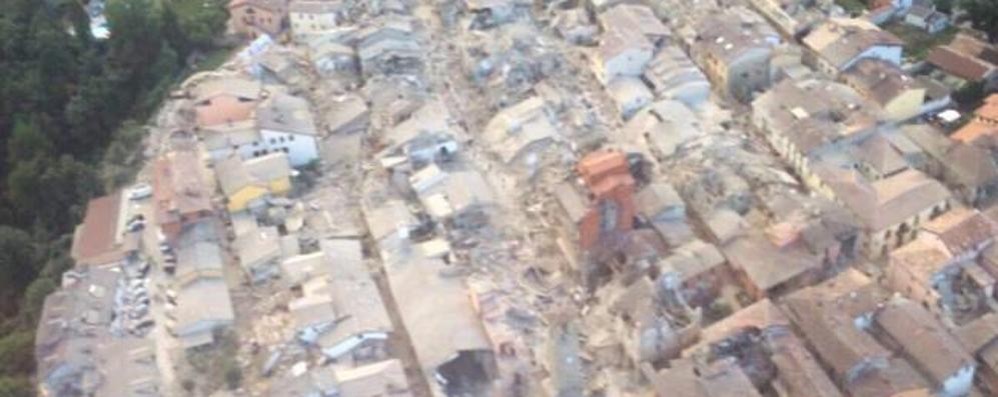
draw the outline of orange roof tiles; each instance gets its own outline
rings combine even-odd
[[[629,169],[626,156],[622,152],[614,151],[596,151],[588,154],[580,160],[578,167],[578,171],[585,181],[587,185],[593,185],[596,181],[612,174],[629,174]]]
[[[121,190],[109,195],[94,199],[89,202],[83,222],[78,227],[75,234],[71,251],[71,256],[78,262],[102,261],[102,257],[115,251],[119,248],[117,242],[117,235],[122,197]],[[103,264],[101,263],[88,263],[92,264]]]
[[[994,70],[994,66],[988,63],[969,55],[967,55],[949,46],[940,46],[931,50],[928,55],[926,61],[938,68],[948,73],[966,80],[977,81],[984,78]]]
[[[255,101],[245,101],[235,97],[229,96],[217,96],[210,99],[204,104],[200,104],[195,108],[198,125],[202,127],[238,122],[250,119],[257,104]]]
[[[975,119],[970,122],[955,132],[951,137],[956,140],[966,143],[972,142],[982,137],[998,135],[998,94],[992,94],[984,100],[983,104],[974,111]]]
[[[952,139],[965,143],[971,143],[983,137],[992,136],[998,134],[998,127],[989,125],[975,121],[971,121],[951,135]]]
[[[979,118],[991,120],[998,120],[998,94],[992,94],[986,98],[983,103],[975,112],[975,116]]]
[[[954,256],[971,248],[976,247],[998,235],[998,224],[975,209],[959,208],[950,211],[923,225],[923,229],[938,236]]]
[[[175,152],[157,160],[154,169],[155,175],[154,186],[154,199],[157,206],[157,222],[161,224],[176,222],[187,215],[212,211],[210,193],[206,187],[199,168],[200,162],[194,153],[186,152]]]

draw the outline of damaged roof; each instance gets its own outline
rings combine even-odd
[[[465,281],[458,276],[448,274],[449,266],[437,259],[408,258],[411,259],[387,264],[386,271],[391,291],[396,302],[403,322],[408,332],[424,375],[430,382],[434,382],[440,366],[456,358],[459,353],[469,351],[483,351],[490,352],[492,348],[481,321],[474,308]]]
[[[308,101],[302,98],[284,94],[277,94],[272,96],[259,106],[256,113],[257,126],[262,130],[269,130],[292,134],[309,135],[316,135],[317,133]]]
[[[751,234],[747,236],[737,238],[723,246],[721,250],[732,265],[746,274],[749,281],[761,291],[767,291],[808,272],[816,271],[821,265],[820,259],[801,247],[793,246],[780,249],[763,236],[756,234]]]
[[[811,31],[802,41],[804,45],[816,52],[835,67],[840,70],[847,66],[854,60],[861,56],[872,47],[881,46],[890,46],[899,47],[905,44],[898,37],[861,18],[848,19],[844,18],[831,18]]]
[[[837,169],[830,167],[819,167],[814,167],[839,198],[863,223],[868,230],[875,231],[884,230],[938,205],[951,197],[950,191],[937,181],[916,170],[908,169],[890,177],[871,182],[865,180],[854,170]]]
[[[957,256],[969,250],[974,249],[998,236],[998,223],[984,215],[979,210],[963,207],[953,209],[922,225],[923,230],[939,238],[949,251],[951,255]]]
[[[903,72],[898,66],[886,61],[878,59],[861,59],[843,73],[842,78],[846,83],[856,88],[882,106],[886,105],[899,96],[911,90],[916,89],[915,80]]]
[[[974,365],[974,360],[935,318],[930,312],[911,300],[895,297],[875,314],[875,321],[893,340],[898,342],[902,350],[921,368],[925,370],[935,386],[941,385],[963,368]]]

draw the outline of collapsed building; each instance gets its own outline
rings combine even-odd
[[[801,329],[820,359],[833,375],[841,388],[852,395],[865,396],[889,396],[916,390],[930,390],[934,395],[949,396],[962,396],[971,392],[976,363],[972,357],[930,312],[919,303],[897,296],[891,297],[868,277],[857,271],[851,269],[823,283],[803,289],[788,297],[787,308],[796,326]]]
[[[35,338],[35,356],[37,363],[38,391],[43,395],[59,396],[68,395],[91,395],[108,396],[131,395],[158,395],[161,391],[160,374],[156,358],[156,350],[152,340],[131,335],[125,323],[127,315],[124,311],[127,283],[122,273],[116,269],[89,268],[84,270],[72,270],[63,274],[61,288],[45,299]]]
[[[941,317],[958,324],[970,321],[989,311],[994,298],[995,277],[981,261],[982,250],[991,245],[998,234],[998,225],[976,210],[958,208],[922,225],[919,237],[891,253],[885,273],[888,287],[923,305]]]
[[[919,221],[933,218],[949,209],[952,195],[941,183],[910,167],[903,155],[906,149],[899,141],[889,138],[891,127],[884,122],[884,113],[878,106],[843,84],[811,79],[802,81],[785,80],[753,102],[753,124],[808,187],[830,199],[840,202],[856,216],[862,228],[859,244],[865,254],[872,257],[881,257],[891,249],[911,240]]]
[[[412,19],[394,16],[375,22],[357,32],[355,46],[362,75],[366,80],[375,76],[396,75],[408,75],[421,76],[424,69],[424,49],[417,31],[416,22]]]
[[[517,173],[527,176],[528,179],[534,177],[548,163],[566,155],[562,142],[563,138],[556,127],[554,116],[545,101],[536,95],[499,111],[488,123],[483,132],[482,139],[501,161]]]
[[[774,303],[767,299],[763,299],[704,329],[698,344],[684,351],[682,362],[705,368],[721,366],[738,379],[742,379],[738,384],[745,388],[738,391],[738,395],[767,395],[772,391],[785,395],[806,395],[826,397],[842,397],[841,393],[823,371],[820,365],[806,348],[804,342],[794,334],[790,320]],[[656,383],[665,386],[663,382],[678,374],[674,370],[682,370],[686,365],[680,364],[672,369],[663,370],[654,378]],[[707,396],[724,395],[711,393],[711,378],[701,373],[695,383],[708,390]],[[688,372],[678,372],[689,380]]]
[[[605,267],[599,264],[613,258],[625,244],[633,228],[636,209],[634,200],[635,184],[627,157],[622,151],[597,151],[589,154],[580,161],[577,167],[579,181],[566,181],[556,186],[553,193],[562,213],[559,246],[574,268],[567,270],[591,287],[607,276]]]
[[[720,93],[742,101],[750,101],[755,93],[768,89],[770,85],[770,65],[774,46],[780,42],[780,36],[767,22],[746,7],[732,7],[723,11],[709,14],[697,21],[695,35],[683,38],[692,56]]]
[[[503,24],[508,23],[529,15],[530,8],[532,4],[530,0],[463,0],[463,11],[468,14],[468,28],[473,30],[484,29],[488,29]]]
[[[619,349],[620,359],[614,360],[625,367],[637,368],[645,362],[660,367],[670,360],[678,357],[684,348],[694,344],[700,330],[701,322],[701,312],[689,307],[676,285],[668,281],[656,282],[642,276],[629,285],[625,285],[621,279],[618,283],[608,285],[600,290],[599,294],[606,303],[606,312],[613,318],[607,330],[621,339],[618,344],[600,346],[604,358],[608,356],[607,349]]]
[[[447,274],[447,265],[440,260],[427,259],[386,264],[390,287],[411,340],[423,374],[433,389],[444,395],[458,395],[462,393],[480,393],[488,388],[496,375],[495,355],[490,342],[474,309],[464,282],[456,276]],[[428,292],[433,298],[426,297]]]

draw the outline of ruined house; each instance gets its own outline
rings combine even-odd
[[[956,339],[943,326],[933,315],[917,303],[906,299],[895,297],[882,307],[878,309],[874,315],[873,330],[881,334],[880,340],[909,360],[930,383],[934,394],[939,396],[950,397],[964,396],[970,393],[977,363]]]
[[[34,357],[37,364],[36,372],[38,392],[44,395],[60,396],[67,395],[97,395],[104,396],[157,394],[161,392],[160,372],[157,366],[155,346],[150,339],[123,334],[121,319],[115,321],[115,317],[123,315],[114,298],[124,286],[123,273],[108,269],[90,268],[83,270],[71,270],[62,275],[62,286],[46,298],[40,314],[38,327],[34,340]]]
[[[978,365],[975,374],[983,389],[993,394],[998,390],[998,342],[998,313],[988,313],[954,330],[953,334],[961,343],[966,351],[970,353],[977,359]]]
[[[885,397],[926,388],[928,384],[914,367],[903,359],[898,358],[878,341],[871,332],[876,311],[888,297],[887,293],[868,277],[853,269],[849,269],[822,283],[802,289],[786,297],[785,302],[787,315],[800,330],[822,365],[827,369],[839,388],[852,396]]]
[[[529,176],[534,175],[544,163],[546,157],[553,154],[561,137],[555,125],[554,118],[545,101],[537,96],[532,96],[518,103],[501,110],[489,121],[485,128],[482,139],[502,161],[513,169]]]
[[[842,395],[813,356],[805,347],[805,342],[797,337],[792,330],[790,321],[780,308],[768,299],[763,299],[704,329],[699,343],[683,352],[683,357],[705,363],[732,362],[744,375],[748,381],[736,395],[754,395],[769,390],[780,390],[789,396],[806,395],[819,397],[841,397]]]
[[[669,256],[662,259],[657,263],[658,279],[657,284],[675,284],[682,294],[685,300],[693,307],[705,307],[711,304],[720,293],[722,286],[733,279],[727,266],[727,260],[715,246],[698,239],[696,239],[674,249]]]
[[[700,329],[700,312],[689,307],[675,285],[660,286],[645,277],[641,277],[629,285],[612,284],[601,290],[608,305],[608,313],[615,316],[613,326],[616,335],[621,335],[621,345],[624,356],[635,368],[645,362],[659,364],[678,357],[683,349],[693,344]]]
[[[836,76],[840,72],[848,69],[862,59],[880,59],[900,67],[903,47],[903,42],[897,37],[891,33],[881,29],[870,21],[860,18],[832,18],[817,26],[802,39],[803,45],[808,48],[809,52],[806,58],[809,64],[831,76]]]
[[[403,261],[396,261],[386,264],[386,271],[392,294],[398,305],[403,324],[408,331],[423,376],[429,384],[435,395],[460,395],[464,393],[478,394],[487,390],[496,375],[496,354],[473,306],[471,297],[465,283],[459,276],[446,274],[448,266],[443,261],[411,257]]]
[[[696,22],[696,37],[689,38],[690,53],[719,92],[741,101],[750,101],[755,93],[767,89],[770,85],[770,65],[773,48],[780,40],[780,36],[766,21],[750,10],[744,7],[731,7],[723,11],[709,14]]]
[[[634,195],[635,183],[625,154],[618,151],[597,151],[589,154],[578,163],[577,170],[580,182],[568,181],[555,186],[553,194],[563,214],[561,232],[562,248],[567,257],[576,264],[572,271],[583,280],[591,281],[597,274],[594,261],[618,251],[626,240],[628,232],[633,229],[636,210]]]
[[[201,162],[193,152],[183,151],[169,153],[157,159],[154,165],[153,185],[154,217],[156,224],[160,227],[168,242],[173,243],[178,237],[184,227],[196,223],[201,220],[211,217],[214,213],[211,201],[211,193],[202,176]]]

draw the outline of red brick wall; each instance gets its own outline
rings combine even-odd
[[[601,209],[607,201],[613,202],[616,208],[616,221],[612,233],[623,233],[633,229],[633,221],[636,214],[636,208],[634,203],[635,181],[631,175],[626,156],[622,152],[610,151],[597,151],[589,154],[580,161],[577,168],[590,194],[590,204],[589,211],[579,223],[579,245],[584,250],[590,249],[601,241]]]

